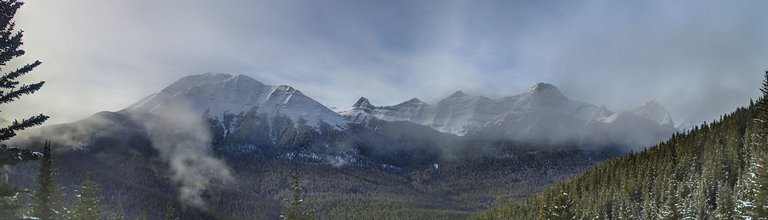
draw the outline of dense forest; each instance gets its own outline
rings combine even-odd
[[[477,214],[472,219],[764,219],[768,218],[768,153],[765,143],[768,139],[768,70],[762,87],[763,97],[756,102],[751,101],[748,107],[743,107],[712,122],[695,127],[690,131],[676,134],[669,140],[639,152],[631,153],[602,163],[586,170],[574,177],[553,185],[526,200],[509,204]]]

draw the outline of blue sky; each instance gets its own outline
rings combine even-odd
[[[51,114],[53,123],[73,121],[103,110],[119,110],[186,75],[207,72],[223,72],[249,75],[267,84],[289,84],[328,106],[348,107],[361,96],[367,97],[376,105],[390,105],[416,97],[433,103],[457,90],[492,97],[517,94],[536,82],[554,83],[569,97],[618,110],[634,107],[654,98],[668,108],[676,121],[689,120],[696,122],[713,119],[757,97],[762,72],[768,67],[768,2],[764,1],[337,1],[333,0],[231,1],[171,1],[35,0],[27,3],[18,16],[19,27],[25,30],[26,59],[39,59],[45,63],[29,79],[44,79],[49,83],[38,93],[8,107],[2,114],[23,116],[31,114],[30,109]]]

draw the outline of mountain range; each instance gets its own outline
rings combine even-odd
[[[631,111],[613,112],[604,107],[569,99],[556,86],[546,83],[537,83],[521,94],[495,99],[467,94],[458,91],[434,105],[428,104],[416,98],[391,106],[373,106],[368,99],[362,97],[350,108],[338,112],[351,122],[364,124],[371,119],[390,121],[404,121],[428,126],[438,131],[462,136],[473,139],[505,139],[538,143],[565,144],[576,144],[582,146],[617,146],[638,148],[652,145],[668,138],[675,130],[671,117],[667,110],[656,101],[651,101]]]
[[[396,206],[415,207],[434,214],[448,210],[454,217],[526,196],[549,184],[578,172],[582,169],[628,150],[651,145],[671,136],[674,131],[672,119],[662,106],[652,101],[631,111],[613,112],[604,107],[569,99],[551,84],[537,83],[521,94],[494,99],[457,92],[433,105],[414,99],[392,106],[374,106],[364,97],[349,108],[334,111],[292,87],[266,85],[248,76],[206,73],[188,76],[120,111],[99,113],[79,121],[33,129],[12,140],[13,144],[39,146],[42,141],[50,141],[55,147],[61,173],[68,173],[63,185],[75,185],[88,169],[102,181],[110,203],[151,212],[160,211],[169,193],[177,195],[181,205],[195,207],[183,215],[192,218],[229,215],[250,219],[274,219],[287,192],[287,172],[294,165],[306,170],[308,201],[323,214],[353,210],[339,204],[362,204],[369,208],[396,201]],[[34,184],[30,176],[16,175],[11,178],[21,185]],[[30,165],[14,167],[32,173]],[[228,183],[237,185],[232,188],[217,188]],[[254,207],[261,207],[262,212],[252,212]]]
[[[73,147],[89,146],[95,141],[124,138],[129,143],[140,141],[153,143],[184,131],[206,133],[206,140],[200,140],[202,145],[215,145],[228,150],[284,156],[298,149],[305,158],[334,164],[365,160],[377,152],[392,152],[384,149],[395,148],[418,149],[431,152],[426,157],[433,158],[455,149],[449,146],[457,141],[510,141],[545,146],[568,146],[579,149],[598,149],[609,148],[623,151],[646,147],[669,138],[675,131],[674,124],[667,110],[657,102],[651,101],[631,111],[613,112],[604,107],[567,98],[556,86],[545,83],[537,83],[521,94],[494,99],[465,93],[458,91],[435,104],[429,104],[415,98],[393,106],[374,106],[364,96],[349,108],[334,111],[290,86],[266,85],[246,75],[238,75],[206,73],[184,77],[163,89],[118,112],[102,112],[77,122],[43,127],[20,137],[16,141],[39,137]],[[427,139],[433,146],[426,150],[424,144],[403,144],[398,138]],[[402,160],[389,156],[389,161],[402,164]],[[411,131],[407,135],[400,131]]]

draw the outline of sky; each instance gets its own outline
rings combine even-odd
[[[444,1],[281,0],[269,1],[140,0],[124,1],[80,0],[29,0],[17,16],[17,26],[25,31],[25,55],[18,63],[40,60],[44,63],[23,80],[30,82],[45,80],[46,84],[39,92],[3,107],[0,118],[16,118],[42,113],[51,115],[48,125],[78,120],[100,111],[118,111],[187,75],[209,72],[219,72],[249,75],[266,84],[290,85],[329,107],[349,107],[361,96],[369,98],[374,105],[392,105],[416,97],[432,104],[456,91],[496,98],[520,93],[537,82],[553,83],[569,98],[604,106],[616,111],[629,109],[655,99],[667,108],[676,122],[686,121],[696,123],[712,120],[758,97],[761,77],[768,66],[768,1]]]

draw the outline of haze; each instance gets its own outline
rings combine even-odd
[[[247,74],[265,83],[291,85],[324,104],[337,107],[350,107],[359,96],[366,96],[376,105],[390,105],[416,97],[433,103],[458,90],[473,94],[495,97],[517,94],[536,82],[547,82],[557,85],[568,97],[620,110],[638,106],[649,100],[657,100],[669,109],[675,121],[698,123],[711,120],[758,97],[761,75],[768,66],[767,1],[537,1],[533,2],[487,1],[169,1],[35,0],[27,2],[18,16],[18,26],[25,31],[26,60],[39,59],[45,63],[25,79],[48,81],[41,91],[8,106],[0,117],[17,118],[42,112],[52,116],[48,124],[74,121],[103,110],[119,110],[187,75],[208,72]]]

